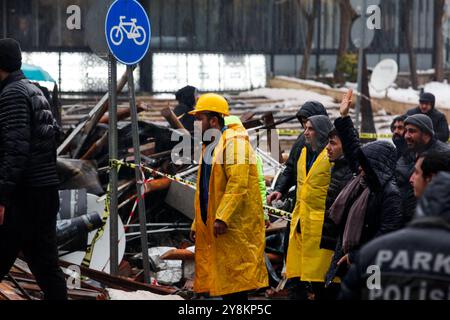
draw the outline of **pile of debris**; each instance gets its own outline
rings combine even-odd
[[[74,270],[74,266],[61,260],[60,264],[66,276],[66,280],[68,284],[68,298],[74,300],[110,300],[120,297],[127,297],[134,300],[143,297],[147,299],[158,300],[176,300],[183,299],[174,288],[156,285],[145,284],[123,276],[116,277],[106,273],[83,267],[75,267],[80,270]],[[17,260],[10,272],[4,281],[0,283],[0,300],[42,300],[44,297],[33,275],[24,261],[17,259]]]

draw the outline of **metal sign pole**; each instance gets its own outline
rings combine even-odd
[[[362,98],[362,92],[363,70],[363,66],[364,50],[366,34],[366,23],[364,23],[366,20],[366,16],[367,0],[364,0],[363,3],[361,15],[363,20],[361,31],[360,44],[359,48],[358,71],[358,91],[355,116],[356,117],[355,122],[355,126],[357,131],[359,132],[360,126],[360,114]]]
[[[146,283],[150,283],[150,265],[148,251],[148,242],[146,226],[146,219],[145,202],[143,198],[144,192],[143,178],[139,167],[136,165],[135,171],[138,200],[138,204],[141,239],[142,254],[144,273],[144,279]],[[139,138],[138,117],[135,99],[135,93],[133,73],[133,66],[127,66],[128,82],[129,95],[132,126],[132,132],[134,155],[135,162],[137,165],[141,165],[140,144]]]
[[[118,187],[118,173],[116,167],[112,167],[109,174],[110,184],[110,204],[109,202],[110,213],[110,275],[118,275],[119,268],[118,239],[118,201],[117,197]],[[116,61],[112,54],[108,54],[109,96],[109,153],[110,159],[118,159],[118,142],[117,119],[117,66]]]

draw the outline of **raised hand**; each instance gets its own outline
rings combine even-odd
[[[340,106],[340,113],[341,117],[346,117],[348,116],[350,107],[352,103],[353,91],[352,89],[349,89],[345,95],[344,93],[343,99]]]

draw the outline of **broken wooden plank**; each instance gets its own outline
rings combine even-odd
[[[186,249],[172,249],[160,256],[160,259],[165,260],[184,260],[182,261],[191,260],[191,261],[195,260],[195,256],[194,252],[191,251]]]
[[[165,118],[172,128],[176,129],[180,129],[185,131],[188,132],[184,127],[177,117],[171,109],[170,107],[167,107],[162,110],[161,111],[161,115]]]
[[[11,285],[6,281],[4,281],[0,283],[0,300],[7,300],[22,301],[27,300],[27,299],[21,296],[14,288],[12,284]]]
[[[104,292],[97,291],[95,290],[83,289],[79,288],[81,289],[67,289],[68,297],[72,299],[83,300],[106,300],[107,298]],[[36,284],[28,283],[24,283],[20,285],[26,290],[33,292],[41,292],[41,288]]]
[[[136,291],[141,290],[148,291],[159,294],[164,295],[173,294],[178,290],[172,287],[158,286],[152,285],[138,282],[123,278],[113,276],[109,274],[99,271],[90,269],[83,266],[79,266],[82,275],[97,281],[105,285],[110,288],[122,290],[127,291]],[[60,260],[60,265],[64,267],[69,267],[71,264]]]

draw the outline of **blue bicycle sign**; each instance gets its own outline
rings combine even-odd
[[[135,0],[116,0],[109,8],[105,23],[105,34],[110,51],[115,56],[117,60],[127,65],[132,65],[138,63],[144,57],[148,50],[151,36],[151,29],[149,20],[147,14],[142,6]]]
[[[136,25],[137,19],[130,18],[131,22],[123,22],[127,18],[124,16],[120,16],[120,24],[112,28],[110,34],[110,39],[114,45],[118,46],[122,44],[124,37],[126,33],[127,39],[131,39],[138,45],[144,45],[146,38],[146,33],[143,27]],[[128,31],[126,27],[131,27]]]

